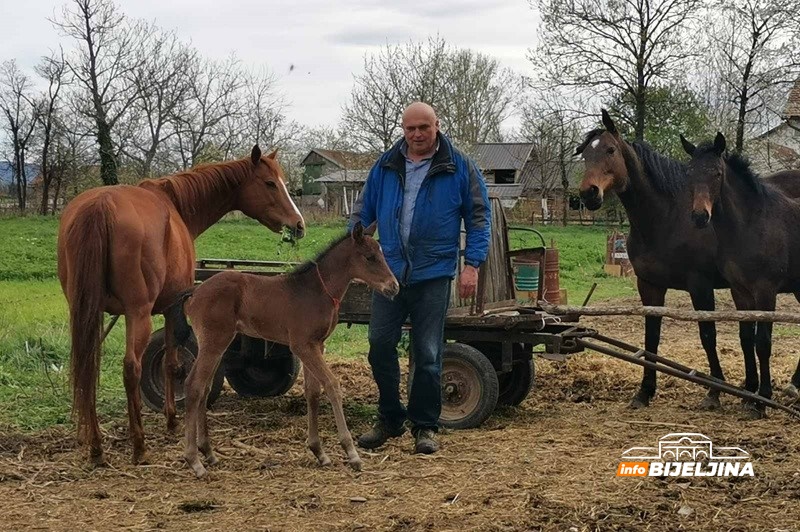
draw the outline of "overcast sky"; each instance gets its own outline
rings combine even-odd
[[[352,86],[353,75],[361,72],[364,54],[374,52],[384,45],[424,40],[437,33],[452,45],[487,53],[522,75],[528,72],[527,49],[534,45],[534,28],[537,18],[527,0],[407,0],[400,2],[389,0],[116,0],[128,16],[150,20],[188,40],[207,57],[223,58],[233,52],[248,66],[269,68],[276,74],[280,90],[290,105],[288,117],[310,126],[336,123]],[[20,66],[27,69],[58,45],[60,37],[47,19],[61,11],[62,1],[42,0],[0,0],[0,60],[16,59]]]

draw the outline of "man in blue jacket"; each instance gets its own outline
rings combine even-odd
[[[405,431],[404,423],[409,420],[415,440],[415,452],[429,454],[437,451],[439,447],[435,438],[441,409],[441,380],[444,321],[450,298],[450,286],[459,265],[459,248],[462,219],[466,234],[464,268],[460,275],[459,292],[463,299],[475,293],[479,267],[488,255],[491,210],[484,179],[476,165],[454,147],[449,139],[439,132],[439,122],[433,109],[425,103],[417,102],[407,107],[402,116],[403,138],[381,156],[372,168],[350,219],[351,228],[358,220],[366,226],[377,220],[380,243],[387,262],[401,285],[400,293],[391,301],[374,292],[369,330],[369,360],[379,392],[379,419],[372,429],[358,438],[360,447],[371,449],[381,446],[390,438],[402,435]],[[410,316],[414,374],[407,409],[402,405],[399,392],[400,372],[397,351],[402,325]]]

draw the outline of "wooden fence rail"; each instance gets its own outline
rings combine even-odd
[[[611,316],[615,315],[630,316],[644,316],[665,317],[682,321],[733,321],[778,322],[796,324],[800,324],[800,314],[780,311],[700,311],[650,306],[618,306],[586,307],[554,305],[541,300],[538,305],[545,311],[554,315],[589,316]]]

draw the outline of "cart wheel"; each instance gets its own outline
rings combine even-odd
[[[140,383],[141,398],[147,407],[156,412],[162,412],[165,403],[163,364],[165,349],[164,330],[162,327],[153,333],[143,355],[142,362],[142,375]],[[198,349],[194,333],[192,333],[184,346],[178,348],[178,366],[174,380],[173,386],[177,408],[183,408],[185,399],[184,380],[189,373],[196,358]],[[210,407],[220,394],[224,383],[224,372],[219,367],[213,379],[206,406]]]
[[[488,359],[479,351],[471,346],[459,343],[449,343],[444,346],[441,384],[442,392],[442,409],[439,422],[443,427],[457,429],[473,428],[479,426],[491,415],[498,401],[499,385],[496,372]]]
[[[282,395],[291,389],[297,378],[301,367],[299,359],[291,353],[288,346],[242,335],[233,342],[225,356],[225,375],[231,387],[240,395],[246,397],[269,397]]]
[[[533,387],[535,379],[535,369],[531,354],[531,347],[521,343],[514,343],[512,368],[510,372],[498,374],[499,390],[498,403],[503,405],[518,406],[528,395]],[[502,356],[501,351],[502,347],[499,342],[492,342],[482,341],[468,343],[483,353],[491,360],[495,361],[499,366]]]
[[[533,387],[535,372],[534,363],[532,359],[521,359],[513,361],[511,373],[498,375],[499,387],[499,392],[498,403],[505,405],[516,406],[520,404],[526,398]]]

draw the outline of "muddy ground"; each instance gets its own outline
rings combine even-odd
[[[214,407],[210,421],[214,442],[223,461],[199,482],[183,463],[180,437],[165,434],[163,417],[149,412],[145,415],[151,465],[131,466],[126,419],[102,419],[110,467],[90,469],[70,430],[56,429],[31,435],[0,429],[0,527],[4,530],[464,530],[796,530],[800,528],[800,422],[779,411],[770,411],[766,420],[746,421],[738,399],[723,395],[723,410],[709,413],[698,407],[706,392],[700,387],[661,375],[658,394],[651,407],[637,412],[625,408],[640,382],[640,369],[598,354],[584,353],[562,363],[538,359],[536,388],[518,408],[501,408],[479,429],[443,432],[441,453],[430,456],[411,455],[412,439],[408,434],[376,452],[363,452],[364,470],[357,474],[342,464],[343,454],[336,441],[330,408],[326,405],[322,419],[324,443],[334,461],[334,467],[320,469],[305,448],[305,405],[299,385],[281,399],[242,399],[227,389]],[[717,445],[738,446],[752,454],[754,478],[622,478],[615,475],[622,451],[630,447],[655,445],[659,437],[671,432],[700,432],[712,438]],[[370,423],[364,413],[377,397],[365,360],[334,362],[342,382],[352,431],[359,435]],[[704,371],[708,368],[694,325],[665,320],[661,353]],[[784,327],[776,333],[773,376],[778,390],[789,380],[800,353],[800,328]],[[735,324],[721,324],[718,344],[727,378],[737,384],[744,378]],[[608,334],[640,345],[643,327],[639,318],[596,318],[582,321]],[[672,295],[667,304],[687,308],[688,298]],[[778,307],[799,312],[799,304],[784,297]]]

